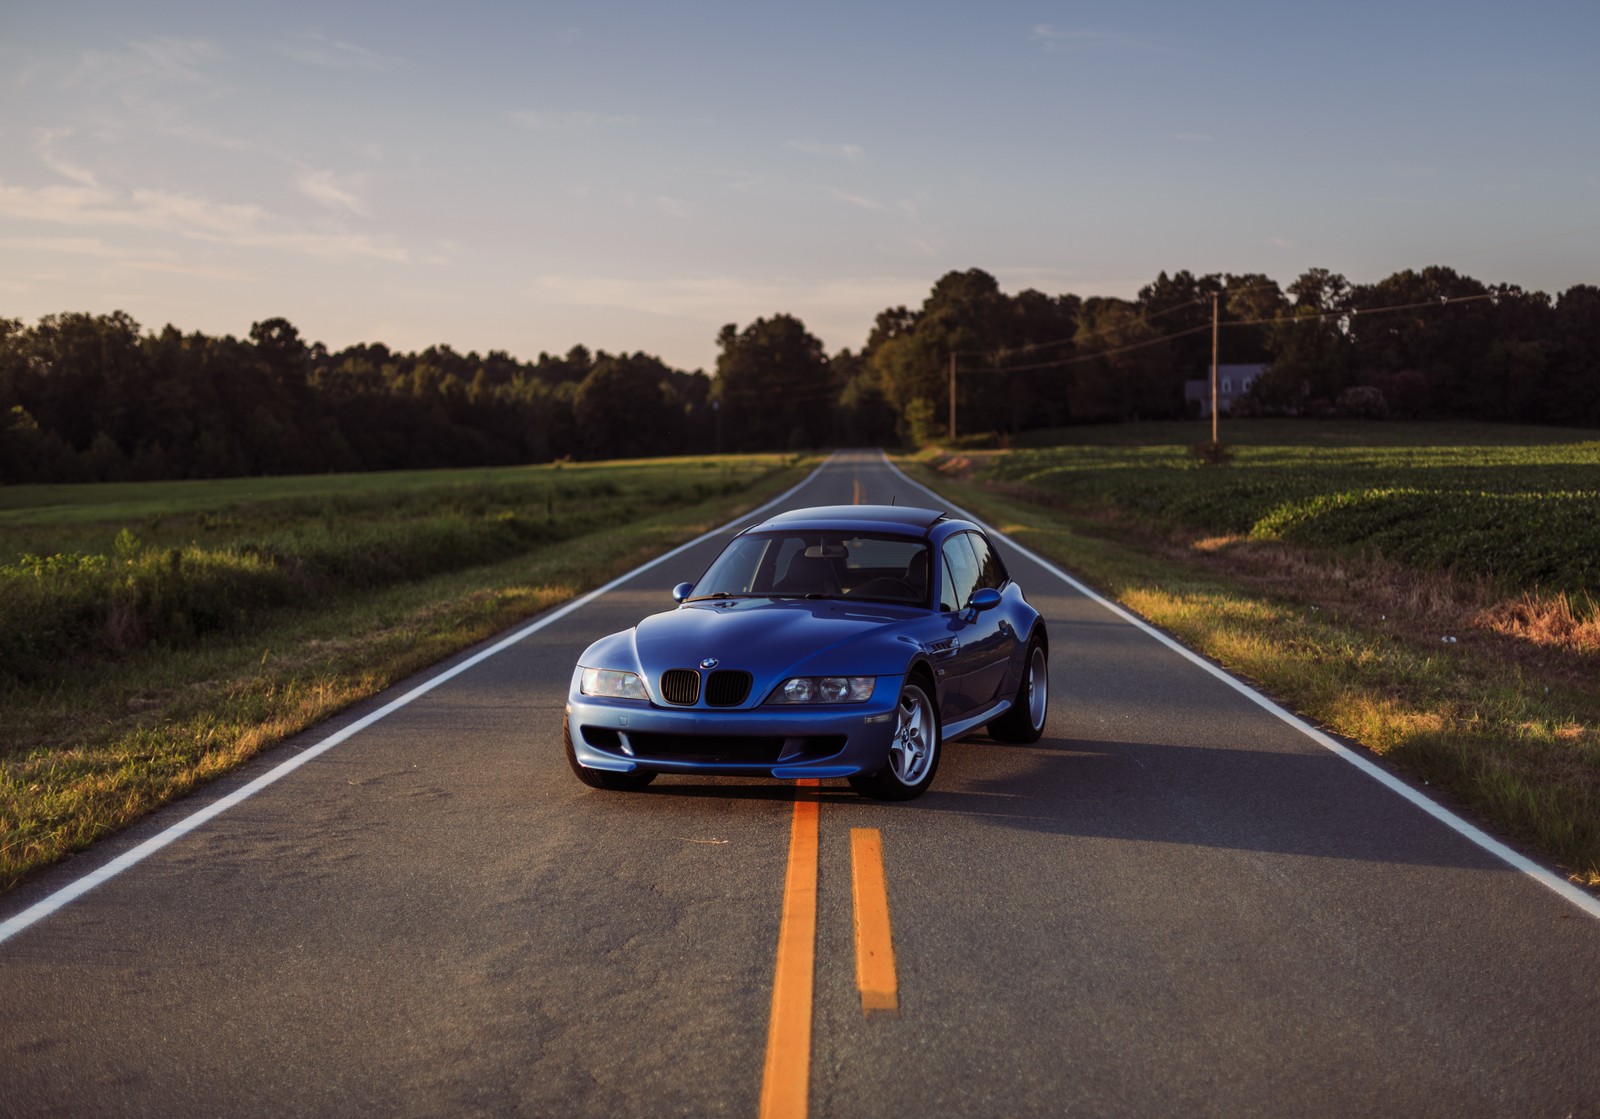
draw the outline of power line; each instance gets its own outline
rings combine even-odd
[[[1043,369],[1060,368],[1160,345],[1176,339],[1211,330],[1211,323],[1206,324],[1136,343],[1132,343],[1086,355],[1080,355],[1056,361],[1019,366],[1010,366],[976,369],[956,370],[962,373],[987,373],[992,374],[1034,371]]]
[[[1493,292],[1483,294],[1425,301],[1416,303],[1375,308],[1350,308],[1321,312],[1244,320],[1226,320],[1216,324],[1223,329],[1239,327],[1297,323],[1342,318],[1356,318],[1386,313],[1437,307],[1496,299],[1500,293]],[[989,368],[957,369],[957,373],[1008,373],[1067,367],[1150,347],[1212,329],[1210,323],[1141,342],[1056,361],[1019,366],[1000,366]]]
[[[1027,353],[1060,345],[1073,344],[1126,329],[1126,324],[1115,324],[1069,337],[1043,342],[1007,347],[994,351],[953,351],[956,357],[989,357],[993,360],[1006,355]],[[1221,287],[1216,293],[1204,294],[1156,312],[1142,314],[1138,322],[1145,323],[1213,301],[1213,294],[1231,298],[1259,291],[1275,291],[1282,295],[1282,289],[1275,281],[1236,288]],[[1003,367],[993,371],[1012,371],[1051,367],[1046,364],[1037,366]],[[1135,302],[1121,301],[1130,306],[1137,306]],[[1184,332],[1166,337],[1182,337]]]
[[[1122,328],[1115,326],[1109,326],[1100,329],[1071,337],[1012,347],[1006,347],[999,351],[955,351],[957,356],[976,356],[1026,353],[1059,345],[1072,344],[1104,334],[1108,334]],[[1158,312],[1142,316],[1140,321],[1147,322],[1210,301],[1211,296],[1207,295],[1193,299]]]

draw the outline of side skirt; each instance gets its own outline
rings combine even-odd
[[[951,741],[991,721],[1009,710],[1013,704],[1013,700],[1001,700],[976,716],[953,723],[942,728],[942,736],[945,741]]]

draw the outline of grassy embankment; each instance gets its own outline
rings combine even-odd
[[[595,586],[765,500],[800,478],[806,465],[776,455],[475,470],[120,485],[0,488],[0,889],[140,817],[262,750],[462,648]]]
[[[1439,789],[1499,832],[1553,859],[1578,882],[1600,887],[1600,433],[1471,425],[1333,424],[1251,421],[1223,425],[1233,456],[1224,466],[1202,466],[1188,449],[1209,439],[1209,425],[1137,425],[1056,432],[1063,445],[924,456],[919,469],[955,500],[1306,716]]]

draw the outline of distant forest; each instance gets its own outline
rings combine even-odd
[[[1557,297],[1483,283],[1440,266],[1358,286],[1325,269],[1310,269],[1285,288],[1263,275],[1162,273],[1133,300],[1001,291],[994,277],[978,268],[942,276],[919,308],[882,310],[862,348],[830,355],[799,319],[785,313],[719,331],[716,376],[673,369],[654,356],[574,349],[526,362],[501,351],[459,353],[445,345],[403,354],[375,342],[329,351],[280,317],[255,323],[244,339],[146,330],[124,313],[48,315],[32,326],[0,317],[0,483],[141,480],[529,463],[554,460],[925,442],[945,438],[953,354],[960,438],[987,438],[1039,427],[1185,416],[1184,380],[1206,376],[1211,359],[1213,302],[1220,316],[1220,361],[1267,366],[1235,414],[1443,417],[1600,427],[1600,287],[1578,284]]]

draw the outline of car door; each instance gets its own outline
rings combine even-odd
[[[1004,694],[1008,670],[1015,656],[1018,637],[1001,607],[982,612],[968,611],[968,636],[963,637],[963,647],[969,654],[961,687],[975,709],[981,709],[1001,698],[1011,698]],[[974,589],[989,588],[1001,592],[1010,580],[1002,562],[982,534],[967,532],[960,535],[973,551],[977,569]]]
[[[967,678],[981,653],[981,633],[975,631],[967,605],[981,575],[977,558],[962,532],[946,540],[940,552],[940,615],[944,623],[943,637],[933,649],[936,671],[941,673],[939,684],[941,720],[947,723],[961,718],[972,712],[977,702],[969,692]]]

